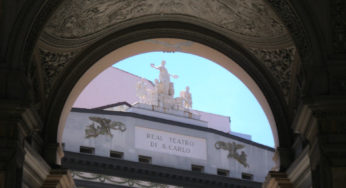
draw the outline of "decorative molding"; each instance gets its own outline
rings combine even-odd
[[[288,178],[285,172],[283,172],[269,171],[269,173],[266,177],[266,179],[262,186],[262,188],[293,188],[293,186],[289,179]]]
[[[226,143],[221,141],[219,141],[215,143],[215,148],[217,149],[221,149],[226,150],[229,152],[227,157],[229,158],[233,158],[235,159],[246,168],[250,166],[249,165],[247,162],[247,156],[245,152],[243,151],[241,151],[241,154],[237,153],[238,148],[239,149],[243,149],[245,146],[240,144],[236,144],[235,142],[230,143]]]
[[[76,171],[81,171],[109,175],[107,176],[126,177],[135,177],[142,180],[167,184],[183,186],[184,187],[197,187],[201,188],[220,187],[221,184],[224,187],[232,187],[261,188],[261,182],[251,181],[244,181],[237,178],[219,176],[196,172],[193,172],[189,170],[183,170],[174,168],[135,162],[119,159],[71,152],[65,151],[65,156],[62,161],[62,166]]]
[[[280,87],[285,97],[286,101],[287,102],[288,102],[291,84],[292,68],[293,63],[295,59],[294,60],[296,50],[293,46],[289,48],[279,49],[260,49],[250,48],[250,50],[265,66],[272,73],[273,77],[277,80]]]
[[[63,69],[75,56],[77,52],[72,51],[64,52],[53,52],[43,49],[39,49],[39,52],[43,71],[45,74],[45,83],[46,95],[47,97],[50,92],[51,86],[52,86],[55,80],[59,74]]]
[[[219,27],[227,30],[237,36],[247,38],[245,39],[263,37],[267,39],[276,39],[284,36],[285,38],[288,34],[284,26],[276,16],[269,6],[264,1],[236,0],[216,0],[212,2],[206,1],[183,0],[163,1],[152,0],[138,1],[133,0],[125,1],[109,1],[105,0],[85,3],[83,0],[74,0],[70,1],[64,1],[46,25],[45,32],[52,36],[58,38],[73,39],[100,35],[101,30],[112,30],[116,25],[125,21],[144,16],[177,15],[184,15],[193,18],[199,18]]]
[[[304,151],[300,154],[298,158],[293,162],[287,170],[287,175],[289,179],[292,183],[294,187],[311,187],[311,176],[309,152],[309,147],[305,147]]]
[[[151,39],[147,39],[149,40],[146,40],[146,42],[151,43],[157,45],[161,45],[161,46],[166,48],[170,51],[163,51],[166,52],[172,52],[181,51],[183,47],[189,47],[193,45],[195,43],[191,41],[187,41],[172,43],[166,42],[162,40]]]
[[[123,133],[126,129],[126,125],[121,122],[112,121],[109,119],[99,117],[91,116],[90,115],[89,119],[94,122],[88,126],[87,127],[85,130],[85,138],[98,137],[96,136],[103,135],[109,135],[110,137],[114,137],[113,136],[111,132],[111,129],[115,130],[119,130]],[[97,124],[95,128],[95,123],[99,124],[98,125]]]
[[[76,171],[72,171],[72,177],[75,179],[79,179],[88,181],[92,181],[101,183],[105,183],[109,184],[118,185],[128,186],[136,188],[180,188],[177,186],[169,185],[151,182],[147,181],[135,180],[136,179],[123,178],[114,176],[110,176],[102,174],[98,174],[85,172]]]
[[[294,10],[294,9],[291,5],[289,0],[280,0],[282,1],[274,0],[268,0],[272,8],[273,8],[287,28],[294,41],[300,56],[303,62],[307,61],[307,60],[312,54],[312,45],[310,40],[304,27],[304,24]]]

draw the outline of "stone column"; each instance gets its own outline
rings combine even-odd
[[[25,156],[24,145],[26,137],[32,133],[36,129],[38,124],[37,119],[34,113],[29,108],[23,107],[21,105],[12,103],[12,104],[2,101],[2,103],[0,106],[0,181],[0,187],[13,188],[22,187],[23,168],[24,158]]]
[[[309,141],[309,153],[312,176],[312,184],[314,188],[324,187],[337,188],[346,186],[346,116],[346,97],[325,97],[323,98],[317,98],[306,100],[305,104],[300,107],[299,114],[294,124],[294,128],[296,132],[301,134]]]

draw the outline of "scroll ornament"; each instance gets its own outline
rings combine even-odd
[[[221,149],[226,150],[229,152],[227,157],[229,158],[233,158],[235,159],[241,164],[245,167],[249,167],[249,165],[247,162],[247,156],[245,152],[243,151],[241,151],[240,155],[237,151],[237,150],[242,149],[246,146],[239,144],[234,143],[236,142],[228,143],[220,141],[219,141],[215,143],[215,148],[217,149]]]
[[[121,122],[112,121],[109,119],[98,117],[90,116],[89,119],[94,122],[88,126],[87,127],[85,130],[85,138],[88,138],[95,137],[95,138],[100,135],[108,135],[111,137],[113,137],[112,132],[111,134],[111,129],[115,130],[119,130],[123,133],[126,129],[126,125]]]

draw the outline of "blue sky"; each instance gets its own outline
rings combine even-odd
[[[159,77],[159,71],[149,66],[153,62],[156,66],[160,65],[162,60],[166,60],[166,67],[169,73],[178,75],[179,79],[170,79],[174,83],[175,95],[178,96],[181,90],[185,90],[185,86],[190,86],[190,91],[192,95],[192,108],[198,110],[231,117],[231,131],[243,133],[251,135],[253,141],[272,147],[274,147],[274,142],[269,123],[261,107],[253,95],[241,81],[227,70],[215,63],[207,59],[194,55],[178,52],[171,53],[159,52],[151,52],[130,57],[117,63],[113,66],[152,81]]]

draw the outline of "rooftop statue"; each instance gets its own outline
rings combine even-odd
[[[181,91],[180,95],[181,99],[182,97],[183,103],[184,108],[190,109],[192,106],[192,100],[191,93],[189,91],[189,86],[187,86],[186,89],[186,91]]]
[[[170,76],[172,76],[174,78],[178,78],[178,76],[177,75],[173,75],[169,74],[165,66],[166,62],[164,60],[161,62],[161,66],[156,67],[154,64],[151,64],[151,68],[152,67],[159,70],[160,71],[159,78],[159,83],[160,83],[162,87],[163,93],[164,94],[168,95],[173,96],[174,92],[173,92],[169,90],[175,89],[170,85],[174,84],[170,82]]]
[[[192,105],[192,99],[191,94],[189,91],[189,87],[186,87],[186,91],[180,91],[180,97],[174,98],[174,84],[170,81],[170,77],[174,78],[178,78],[178,76],[169,74],[165,66],[166,62],[162,61],[160,66],[156,66],[153,64],[150,66],[160,71],[159,79],[155,79],[154,88],[150,90],[147,85],[143,79],[137,83],[137,95],[139,98],[139,102],[142,103],[160,107],[166,109],[183,110],[187,110],[191,109]]]

